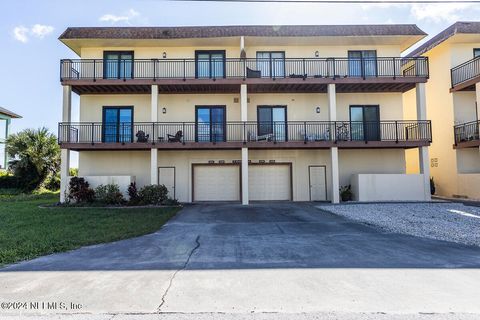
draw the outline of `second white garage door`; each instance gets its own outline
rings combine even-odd
[[[277,164],[273,165],[269,164],[253,165],[253,164],[249,166],[249,199],[253,201],[258,200],[291,200],[291,164]]]
[[[240,165],[193,165],[193,201],[240,201]]]

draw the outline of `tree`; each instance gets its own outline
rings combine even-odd
[[[54,178],[59,171],[60,167],[60,149],[57,143],[57,138],[44,127],[37,129],[26,129],[18,133],[10,135],[7,139],[6,144],[6,151],[13,160],[10,161],[10,167],[14,174],[18,180],[19,188],[30,191],[35,189],[46,182],[46,180]]]

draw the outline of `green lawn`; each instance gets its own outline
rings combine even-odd
[[[129,238],[154,232],[178,212],[179,208],[161,208],[133,209],[69,208],[65,207],[51,208],[38,208],[39,205],[58,203],[58,193],[56,194],[32,195],[0,195],[0,265],[7,264],[52,253],[66,251],[88,245]]]

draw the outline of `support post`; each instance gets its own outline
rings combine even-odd
[[[157,122],[158,120],[158,85],[152,85],[151,88],[151,121],[153,122]],[[154,137],[151,138],[154,139]]]
[[[339,203],[339,174],[338,151],[338,147],[330,147],[331,163],[331,203]],[[328,84],[327,90],[329,113],[329,121],[334,123],[336,120],[336,84]],[[336,125],[330,125],[330,138],[336,136]]]
[[[6,120],[5,118],[5,135],[4,152],[4,166],[5,170],[8,170],[9,165],[8,164],[9,158],[6,149],[6,139],[8,138],[9,134],[9,127],[11,123],[11,119],[7,118]]]
[[[248,148],[242,148],[242,155],[241,168],[242,176],[241,174],[242,182],[242,205],[248,205],[249,203],[249,175],[248,168],[249,170],[248,157]]]
[[[61,149],[61,156],[60,179],[60,202],[65,202],[68,189],[69,178],[70,160],[70,149]],[[72,93],[71,86],[63,86],[63,93],[62,116],[62,122],[71,122],[71,97]],[[66,133],[69,134],[69,132]]]
[[[430,185],[430,175],[429,156],[429,152],[428,147],[424,146],[419,148],[419,166],[420,172],[423,176],[424,194],[424,200],[427,201],[431,200]],[[427,120],[426,99],[425,83],[416,83],[416,100],[417,116],[417,120]]]
[[[152,148],[151,151],[151,162],[150,167],[151,171],[150,178],[150,183],[151,185],[155,185],[158,184],[158,149],[156,148]]]
[[[476,111],[477,131],[478,130],[480,134],[480,122],[479,124],[480,118],[480,82],[477,82],[475,85],[476,99],[475,103]],[[479,153],[480,151],[480,146],[479,148]]]

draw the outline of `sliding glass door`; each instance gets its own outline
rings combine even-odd
[[[285,52],[281,51],[276,52],[257,52],[256,56],[257,62],[257,70],[261,70],[261,77],[267,77],[276,78],[285,77]]]
[[[200,51],[195,51],[196,74],[196,78],[224,78],[226,73],[225,59],[225,51]]]
[[[133,142],[133,107],[104,107],[103,111],[102,140],[104,142]]]
[[[104,79],[116,79],[133,78],[133,51],[104,51]]]
[[[287,123],[286,106],[258,106],[257,112],[258,126],[258,136],[263,137],[267,140],[282,141],[287,141]]]
[[[348,51],[348,75],[351,77],[373,77],[377,76],[377,59],[375,50],[361,50],[357,51]]]
[[[377,105],[372,106],[358,105],[350,106],[350,130],[351,140],[379,141],[381,137],[380,134],[380,129],[379,106]]]
[[[197,106],[196,109],[196,142],[217,142],[226,141],[226,119],[225,106]]]

